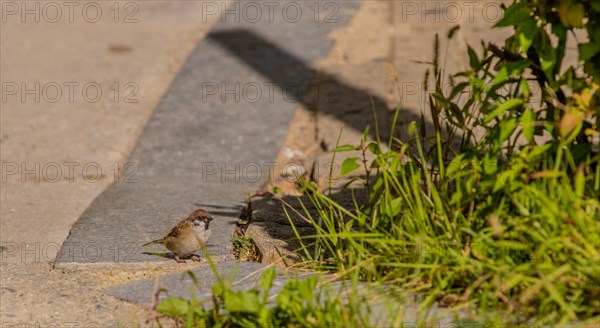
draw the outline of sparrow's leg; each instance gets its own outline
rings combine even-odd
[[[186,263],[186,262],[185,260],[181,260],[178,255],[175,255],[175,261],[179,263]]]
[[[191,260],[197,262],[201,262],[202,260],[201,258],[195,255],[192,255]]]

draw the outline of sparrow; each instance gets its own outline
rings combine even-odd
[[[207,211],[203,209],[199,209],[194,211],[185,219],[179,222],[164,238],[151,241],[142,246],[153,244],[162,244],[170,251],[175,254],[175,260],[179,263],[185,262],[180,259],[192,255],[191,259],[195,261],[201,260],[196,256],[192,254],[201,249],[201,245],[206,245],[212,233],[209,228],[209,224],[213,219]]]

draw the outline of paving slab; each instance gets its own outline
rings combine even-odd
[[[206,208],[213,216],[213,236],[208,246],[209,255],[216,258],[225,258],[231,251],[230,239],[245,197],[267,181],[270,167],[281,145],[299,98],[314,74],[308,67],[308,63],[327,56],[332,43],[326,35],[348,22],[361,3],[338,1],[335,22],[326,22],[311,14],[310,3],[298,2],[280,2],[281,6],[300,6],[304,14],[293,18],[285,15],[264,15],[258,21],[227,14],[190,55],[146,126],[129,160],[133,165],[124,173],[132,176],[111,185],[90,205],[73,226],[55,262],[58,266],[70,263],[152,262],[170,260],[155,253],[165,252],[161,247],[142,249],[143,242],[161,237],[182,218],[196,208]],[[291,65],[286,54],[292,54],[306,65]],[[279,72],[279,78],[273,81],[271,72]],[[262,68],[252,67],[252,63],[260,64]]]
[[[312,276],[318,275],[317,292],[320,296],[319,302],[324,302],[330,298],[338,297],[356,303],[363,316],[368,317],[371,326],[397,326],[397,322],[426,322],[422,320],[435,320],[439,323],[448,324],[467,320],[468,316],[466,311],[449,311],[436,305],[427,311],[420,311],[413,301],[415,296],[411,295],[394,293],[392,289],[383,286],[372,287],[362,281],[354,288],[349,280],[338,280],[331,282],[323,283],[323,281],[332,277],[321,273],[307,271],[295,272],[276,269],[276,273],[272,286],[268,291],[269,299],[269,305],[273,305],[275,297],[282,291],[287,282],[294,278],[302,280]],[[188,300],[194,298],[201,301],[208,300],[212,297],[211,286],[219,280],[210,266],[206,265],[182,273],[168,274],[155,279],[145,279],[112,286],[104,290],[105,293],[122,300],[138,304],[147,308],[151,307],[155,298],[154,294],[158,287],[164,291],[158,294],[158,302],[170,297],[178,297]],[[249,290],[253,288],[261,289],[260,280],[261,275],[272,266],[255,262],[239,261],[226,261],[215,264],[215,268],[221,279],[229,279],[231,283],[230,288],[234,291]],[[212,304],[209,300],[204,305],[205,310],[211,310]],[[368,298],[367,302],[363,302],[363,298]],[[190,276],[193,275],[196,282]]]
[[[190,300],[194,295],[193,290],[197,299],[203,299],[211,296],[211,288],[214,283],[218,282],[218,279],[210,266],[206,265],[181,273],[165,275],[158,280],[161,288],[165,288],[166,292],[159,295],[159,301],[168,297],[180,297]],[[235,290],[246,290],[255,287],[261,274],[271,266],[255,262],[239,261],[227,261],[214,264],[221,279],[232,279],[231,289]],[[150,307],[153,301],[156,279],[145,279],[114,286],[107,288],[104,292],[110,295],[126,301],[136,303],[146,307]],[[287,280],[281,275],[277,275],[274,284],[273,293],[280,291]],[[193,273],[198,283],[198,287],[194,282],[188,272]]]

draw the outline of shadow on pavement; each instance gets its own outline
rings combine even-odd
[[[271,81],[282,89],[288,99],[301,103],[316,115],[331,115],[335,117],[346,125],[358,131],[364,130],[367,125],[374,126],[373,105],[376,110],[381,139],[385,140],[389,138],[394,112],[383,99],[372,95],[367,91],[343,83],[334,76],[324,72],[316,71],[301,60],[278,45],[249,30],[240,29],[221,31],[214,31],[206,37],[217,42],[257,72]],[[414,111],[403,109],[399,117],[395,135],[405,137],[404,133],[398,131],[406,129],[402,126],[414,121],[419,122],[421,116]],[[426,131],[433,131],[433,124],[426,119],[425,125]],[[371,128],[371,135],[375,138],[375,129]],[[308,87],[304,87],[307,79],[311,81]]]

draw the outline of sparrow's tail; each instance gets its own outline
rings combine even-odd
[[[164,243],[164,239],[156,239],[158,240],[154,240],[142,245],[142,246],[146,246],[152,244],[162,244]]]

